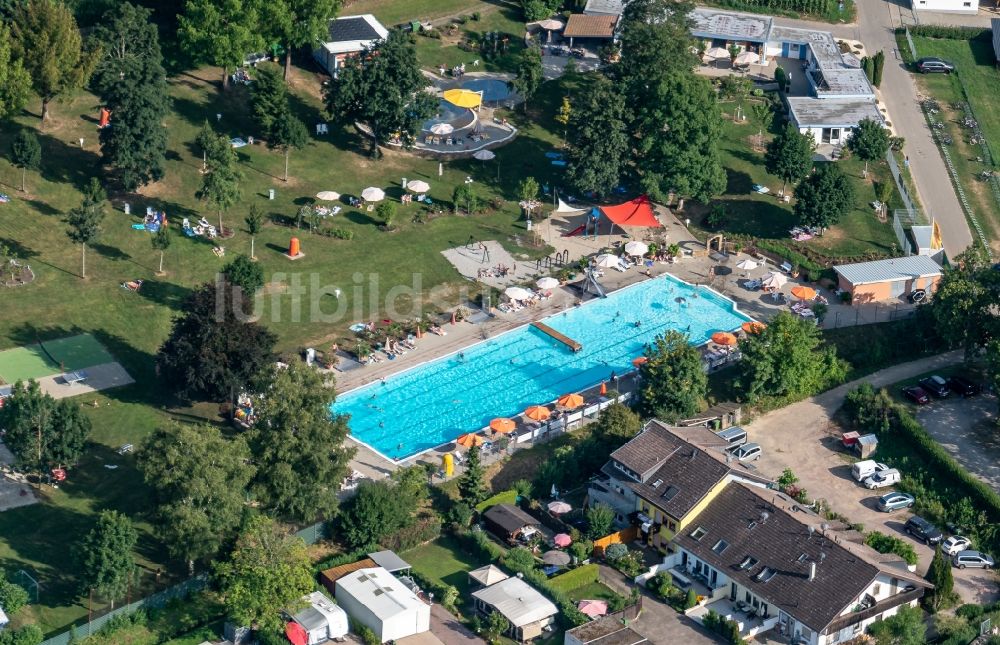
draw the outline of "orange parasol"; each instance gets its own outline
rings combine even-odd
[[[537,421],[543,421],[549,419],[551,412],[546,406],[539,406],[532,406],[526,409],[524,413],[527,418]]]
[[[720,331],[712,334],[711,341],[717,344],[727,346],[733,346],[737,344],[737,339],[734,334],[727,332]]]
[[[463,447],[470,448],[474,446],[481,446],[485,443],[485,439],[481,435],[474,433],[468,433],[460,436],[456,439],[456,444]]]
[[[602,396],[607,394],[607,384],[606,382],[602,382],[600,388],[600,395],[603,395]]]
[[[757,334],[762,332],[766,328],[766,324],[758,321],[749,321],[742,324],[741,327],[744,332],[752,334]]]
[[[632,360],[633,366],[638,367],[648,362],[648,358],[644,356],[640,356]]]
[[[498,433],[505,434],[512,432],[515,429],[516,425],[514,421],[508,418],[496,418],[491,421],[489,425],[491,429]]]
[[[791,294],[796,297],[803,300],[811,300],[816,297],[817,293],[814,289],[804,286],[796,286],[791,290]]]
[[[557,404],[561,407],[572,409],[578,408],[583,405],[584,399],[581,395],[573,393],[574,394],[567,394],[562,396],[557,400]]]

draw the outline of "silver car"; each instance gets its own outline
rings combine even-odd
[[[995,563],[992,557],[979,551],[969,550],[958,552],[952,559],[954,566],[960,569],[964,569],[968,567],[974,568],[991,569]]]
[[[745,443],[732,450],[731,453],[734,457],[740,461],[755,461],[759,459],[762,453],[762,449],[760,445],[756,443]]]

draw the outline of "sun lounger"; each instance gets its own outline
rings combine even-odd
[[[82,370],[67,373],[63,377],[65,383],[69,385],[73,385],[79,383],[81,383],[87,379],[87,373]]]
[[[758,184],[753,184],[753,191],[759,194],[766,194],[770,192],[770,190],[768,187]]]
[[[127,281],[122,283],[121,287],[126,289],[131,292],[138,292],[143,284],[143,280],[135,280],[133,281]]]
[[[779,266],[780,270],[786,273],[791,273],[793,266],[790,262],[786,261]]]

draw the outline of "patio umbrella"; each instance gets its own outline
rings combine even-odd
[[[648,252],[649,248],[646,243],[639,241],[631,241],[625,245],[624,249],[627,254],[634,256],[641,256]]]
[[[548,31],[557,31],[563,29],[565,25],[562,21],[554,18],[550,18],[540,21],[538,24],[541,29]]]
[[[779,289],[787,283],[788,279],[782,274],[775,272],[769,272],[762,280],[762,285],[769,288]]]
[[[584,400],[582,396],[578,394],[572,393],[570,394],[565,394],[557,399],[557,405],[564,408],[573,409],[580,407],[584,404]]]
[[[633,366],[638,367],[648,362],[648,358],[644,356],[640,356],[632,360]]]
[[[574,508],[565,502],[549,502],[549,512],[558,515],[571,512]],[[568,546],[572,541],[569,536],[564,533],[560,533],[551,539],[556,546]],[[566,542],[563,544],[560,542]]]
[[[809,287],[800,285],[795,287],[791,291],[792,295],[802,300],[811,300],[815,298],[817,294],[815,290]]]
[[[468,433],[460,436],[456,439],[456,444],[463,447],[470,448],[474,446],[481,446],[485,443],[485,439],[480,435],[476,433]]]
[[[751,271],[755,269],[759,266],[757,262],[749,258],[747,258],[739,262],[736,266],[741,270],[747,271]]]
[[[567,534],[561,533],[553,536],[553,543],[560,548],[564,548],[568,546],[572,543],[572,538]],[[554,503],[555,504],[561,504],[568,507],[569,505],[562,502],[555,502],[549,505],[550,511]],[[552,511],[550,512],[556,513],[556,511]],[[567,510],[562,512],[568,512]]]
[[[289,641],[294,645],[307,645],[308,641],[308,635],[305,629],[296,622],[293,621],[286,624],[285,634]]]
[[[430,128],[430,132],[437,135],[445,135],[450,134],[454,132],[454,128],[451,124],[447,123],[437,123]]]
[[[739,54],[736,58],[736,63],[740,65],[754,64],[760,61],[760,56],[754,52],[744,51]]]
[[[340,199],[340,194],[334,191],[322,191],[316,194],[316,198],[323,201],[334,201]]]
[[[730,57],[730,52],[726,48],[720,47],[714,47],[709,49],[705,52],[705,56],[709,58],[715,59],[719,59],[726,58]]]
[[[466,108],[475,108],[480,106],[482,102],[482,93],[465,89],[456,88],[443,92],[442,97],[450,103],[459,107]]]
[[[742,330],[747,333],[757,334],[761,332],[766,328],[766,324],[758,321],[749,321],[742,324],[741,327]]]
[[[579,601],[577,609],[582,613],[593,618],[595,618],[607,614],[608,608],[607,602],[602,600],[588,600],[587,599]]]
[[[620,261],[618,257],[610,254],[597,255],[596,264],[598,267],[609,268],[620,265]]]
[[[537,421],[543,421],[549,419],[551,415],[550,410],[544,406],[536,406],[538,405],[528,407],[523,414],[529,419]]]
[[[728,332],[720,331],[712,334],[711,341],[719,345],[730,346],[736,345],[738,341],[735,335]]]
[[[543,277],[536,281],[536,286],[541,289],[549,289],[557,287],[559,285],[559,281],[557,279],[550,277]]]
[[[486,149],[475,152],[473,156],[476,160],[487,161],[494,159],[496,155],[490,150],[484,150]]]
[[[368,187],[362,191],[361,196],[364,201],[371,202],[377,202],[382,200],[385,198],[385,194],[382,189],[375,187]]]
[[[504,293],[509,299],[521,301],[531,299],[534,294],[523,288],[514,286],[507,288]]]
[[[407,183],[407,190],[416,193],[425,193],[429,191],[430,187],[428,183],[424,181],[420,180],[415,180]]]
[[[571,560],[570,555],[564,552],[552,550],[545,553],[542,557],[542,561],[547,565],[560,566],[564,566],[569,564]]]
[[[514,421],[508,418],[495,418],[490,422],[489,427],[496,432],[503,434],[507,434],[515,430],[516,425]]]

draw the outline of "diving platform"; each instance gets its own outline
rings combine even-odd
[[[543,323],[539,322],[533,322],[532,326],[547,335],[569,347],[573,352],[577,352],[584,348],[582,344],[572,339]]]

